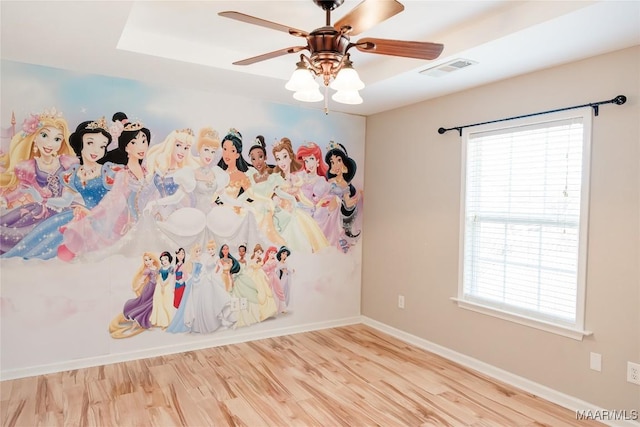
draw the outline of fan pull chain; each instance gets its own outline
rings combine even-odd
[[[328,87],[326,84],[324,87],[325,91],[324,98],[324,104],[325,102],[324,109],[325,115],[328,115],[329,111],[328,104]]]

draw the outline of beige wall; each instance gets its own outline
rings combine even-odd
[[[363,265],[362,314],[373,319],[605,409],[639,409],[640,387],[626,382],[626,361],[640,362],[640,106],[640,47],[636,47],[526,75],[369,117],[367,121],[366,185],[367,189]],[[593,135],[587,290],[586,328],[594,332],[592,336],[579,341],[461,309],[449,298],[457,295],[461,172],[460,165],[461,140],[455,130],[439,136],[436,129],[491,120],[609,99],[624,94],[629,100],[622,106],[604,104],[593,123]],[[602,354],[602,372],[589,370],[590,351]],[[406,296],[406,309],[397,309],[397,294]]]

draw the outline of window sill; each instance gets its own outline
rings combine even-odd
[[[584,337],[593,335],[592,331],[582,330],[545,322],[535,319],[517,315],[491,307],[463,300],[456,297],[451,297],[451,300],[456,302],[460,308],[499,318],[519,324],[548,332],[567,337],[575,340],[582,341]]]

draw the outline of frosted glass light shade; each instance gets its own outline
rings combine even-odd
[[[331,82],[330,87],[335,90],[340,91],[357,91],[362,89],[366,86],[360,79],[358,74],[355,69],[349,66],[345,66],[344,68],[339,71],[335,79]]]
[[[353,105],[360,104],[364,101],[360,96],[357,90],[340,90],[335,93],[332,97],[333,100],[340,103]]]
[[[317,102],[321,101],[325,98],[319,90],[317,83],[315,87],[311,89],[307,89],[295,92],[293,96],[296,100],[304,102]]]
[[[298,67],[292,74],[290,80],[286,83],[285,87],[286,89],[294,92],[307,90],[312,88],[318,85],[315,81],[313,74],[307,69],[303,67]]]

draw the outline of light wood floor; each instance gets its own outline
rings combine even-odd
[[[408,426],[601,426],[593,421],[576,421],[574,412],[488,378],[364,325],[354,325],[135,361],[1,382],[1,417],[3,426],[228,426]]]

